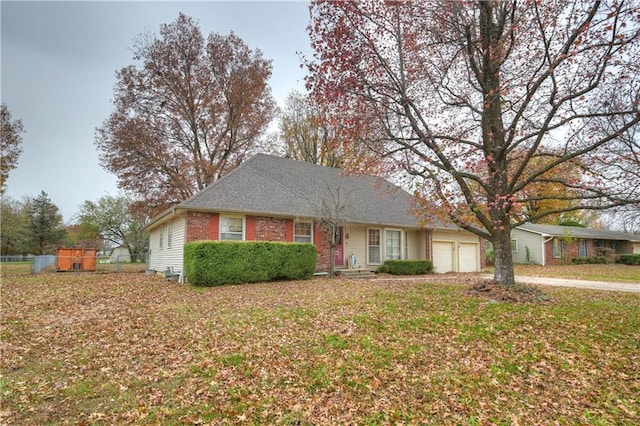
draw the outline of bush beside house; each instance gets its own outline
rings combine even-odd
[[[285,243],[260,241],[256,242],[232,241],[187,242],[184,247],[184,264],[186,276],[189,283],[201,286],[257,282],[281,279],[308,279],[312,277],[315,270],[317,253],[314,245],[303,243]]]
[[[433,263],[428,260],[387,260],[378,268],[378,272],[388,273],[394,275],[418,275],[431,273],[433,270]]]
[[[622,254],[624,255],[620,255],[616,260],[616,264],[617,263],[628,265],[640,265],[640,254]]]

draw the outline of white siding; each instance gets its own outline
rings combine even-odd
[[[400,230],[402,237],[402,242],[403,258],[405,258],[404,254],[405,246],[407,251],[406,258],[413,260],[424,259],[426,251],[425,232],[422,230],[407,230],[406,235],[404,229],[400,228],[389,228],[382,226],[375,226],[349,225],[344,232],[349,235],[345,240],[344,250],[345,258],[349,259],[353,253],[356,257],[356,267],[369,267],[374,268],[379,265],[367,264],[367,233],[369,228],[380,229],[381,247],[381,264],[385,259],[386,253],[385,234],[387,229]],[[405,245],[405,234],[407,240]]]
[[[349,259],[352,254],[356,256],[356,268],[363,267],[366,265],[366,227],[350,225],[345,228],[344,252],[345,258]],[[348,233],[348,239],[346,236]]]
[[[522,264],[527,262],[527,247],[529,251],[529,263],[542,264],[543,260],[543,251],[542,244],[544,239],[541,235],[517,229],[513,229],[511,232],[511,239],[517,239],[518,251],[516,252],[512,252],[513,258],[513,262]]]
[[[421,230],[411,230],[407,232],[407,237],[408,241],[406,246],[408,250],[407,259],[412,260],[421,260],[425,259],[426,251],[426,236],[425,231]]]
[[[179,217],[155,227],[150,233],[150,244],[149,269],[156,271],[165,271],[169,266],[177,272],[183,273],[183,258],[185,238],[185,219]],[[162,247],[160,247],[161,234],[162,232]],[[169,239],[169,231],[171,231],[171,238]],[[171,246],[167,247],[170,239]]]

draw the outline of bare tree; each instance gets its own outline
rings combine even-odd
[[[323,242],[327,244],[330,249],[330,274],[333,278],[336,274],[336,261],[337,248],[342,241],[343,235],[343,230],[349,226],[349,218],[354,216],[353,207],[350,202],[350,193],[343,185],[337,186],[332,186],[325,182],[325,186],[319,185],[314,197],[315,198],[307,197],[307,201],[312,208],[316,215],[316,220],[320,228]]]

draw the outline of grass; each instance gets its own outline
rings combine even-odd
[[[78,273],[102,273],[125,272],[129,273],[134,272],[144,272],[146,268],[146,264],[143,262],[139,262],[135,263],[96,263],[96,271],[81,271]],[[27,275],[32,273],[32,262],[0,262],[0,275]],[[52,265],[41,272],[51,272],[55,271],[55,265]],[[72,271],[66,273],[76,273]]]
[[[34,275],[5,275],[1,283],[1,333],[0,424],[181,424],[190,423],[307,424],[550,424],[635,425],[640,415],[640,294],[553,288],[544,289],[553,301],[545,304],[493,303],[467,295],[467,285],[416,281],[357,281],[324,279],[197,289],[142,274],[44,274]]]
[[[536,265],[515,265],[515,275],[548,277],[551,278],[566,278],[610,282],[632,282],[636,283],[640,282],[640,267],[636,266],[617,264],[593,264],[589,265],[548,265],[544,266]]]

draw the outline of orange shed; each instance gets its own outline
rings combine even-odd
[[[85,248],[58,248],[57,253],[57,260],[56,265],[57,271],[96,271],[96,261],[97,249]]]

